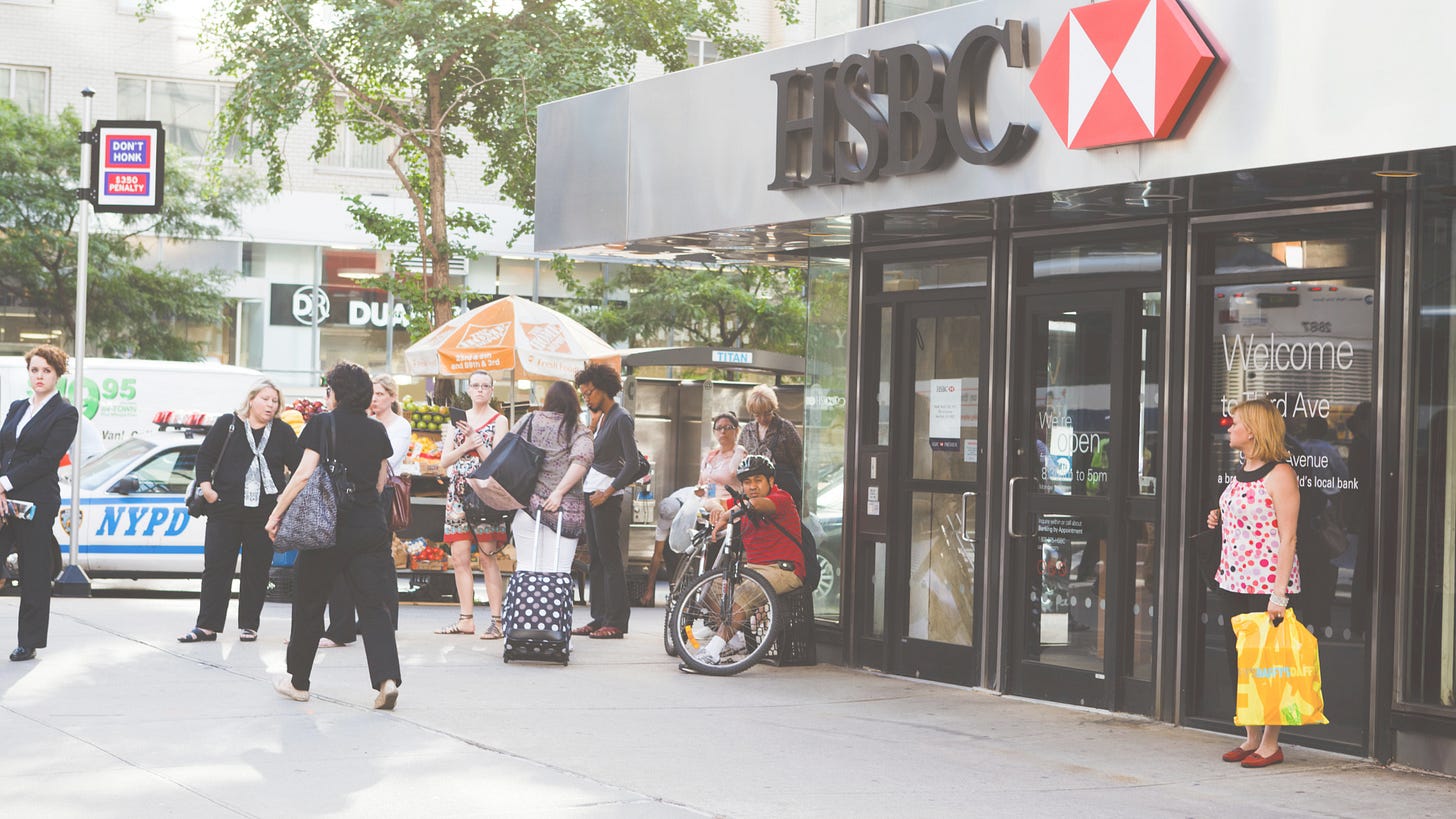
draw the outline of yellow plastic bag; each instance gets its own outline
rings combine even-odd
[[[1238,677],[1235,724],[1241,726],[1326,724],[1317,640],[1290,610],[1286,612],[1281,625],[1273,626],[1266,611],[1237,615],[1232,620],[1238,655]]]

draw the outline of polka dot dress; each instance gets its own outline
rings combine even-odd
[[[1269,594],[1276,579],[1279,530],[1272,496],[1265,485],[1267,474],[1250,481],[1240,480],[1238,474],[1221,495],[1220,504],[1223,537],[1221,559],[1216,579],[1220,588],[1232,592],[1246,594]],[[1291,594],[1300,592],[1299,559],[1295,555],[1286,592]]]

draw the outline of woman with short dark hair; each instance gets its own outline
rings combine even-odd
[[[33,394],[11,403],[0,435],[0,515],[0,560],[13,549],[18,552],[21,594],[16,647],[8,656],[11,661],[33,660],[36,650],[47,646],[52,581],[56,574],[56,545],[52,530],[60,505],[58,465],[75,438],[79,419],[78,411],[57,391],[58,379],[67,372],[67,354],[53,345],[40,345],[26,353],[26,382]],[[28,518],[11,516],[10,501],[25,501],[34,505],[34,514]]]
[[[324,629],[324,610],[334,584],[341,576],[349,583],[355,602],[377,709],[393,709],[401,680],[399,657],[388,607],[390,589],[396,585],[396,574],[390,550],[391,539],[380,498],[387,477],[386,464],[393,452],[384,426],[365,414],[373,394],[369,374],[360,366],[342,361],[328,373],[326,398],[331,411],[313,416],[301,435],[304,456],[267,523],[268,534],[276,539],[281,519],[326,453],[342,467],[342,479],[353,490],[339,497],[334,546],[300,553],[295,566],[295,597],[290,640],[287,649],[287,675],[278,678],[274,687],[281,695],[301,702],[309,699],[311,671]]]
[[[176,639],[184,643],[215,641],[225,625],[235,567],[241,554],[238,615],[239,641],[256,641],[273,552],[264,527],[285,482],[285,470],[295,470],[303,453],[293,428],[277,417],[282,403],[281,390],[267,379],[255,383],[237,411],[217,419],[198,450],[195,472],[198,493],[209,503],[204,538],[204,562],[197,619],[193,628]]]

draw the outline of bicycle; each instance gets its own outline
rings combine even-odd
[[[688,584],[709,570],[708,560],[712,537],[712,530],[705,513],[700,512],[692,534],[689,548],[678,556],[669,581],[669,594],[663,617],[663,634],[664,650],[668,656],[678,656],[677,648],[673,638],[672,616],[674,607]],[[719,568],[717,559],[710,568]]]
[[[668,622],[681,669],[713,676],[732,676],[753,667],[767,655],[781,631],[784,618],[776,592],[763,576],[746,566],[741,539],[733,537],[742,517],[756,516],[743,494],[728,488],[736,503],[730,514],[719,559],[720,567],[688,582],[677,599],[670,601]],[[699,658],[698,651],[715,635],[724,636],[728,644],[716,664]]]

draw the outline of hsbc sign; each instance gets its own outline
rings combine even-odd
[[[1006,20],[1002,26],[980,26],[967,33],[950,55],[934,44],[912,43],[770,75],[777,88],[776,163],[770,190],[789,190],[828,184],[863,183],[882,177],[922,173],[940,168],[953,156],[975,165],[1002,165],[1022,157],[1030,146],[1036,130],[1032,123],[1010,123],[994,134],[987,118],[988,80],[993,58],[1014,69],[1031,65],[1028,30],[1020,20]],[[1074,9],[1064,18],[1028,84],[1054,130],[1068,148],[1087,149],[1169,137],[1217,57],[1176,0],[1108,0]]]

